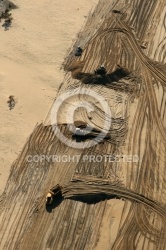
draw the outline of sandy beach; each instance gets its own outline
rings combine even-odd
[[[13,1],[19,8],[11,11],[13,18],[12,27],[6,32],[1,24],[0,29],[0,109],[1,115],[0,124],[1,128],[0,135],[0,158],[1,162],[0,173],[0,193],[2,193],[9,175],[11,165],[18,155],[30,134],[33,130],[37,123],[43,121],[52,103],[56,96],[57,91],[64,78],[64,73],[61,69],[65,57],[76,39],[77,34],[81,29],[85,23],[88,15],[97,4],[98,0],[85,0],[83,3],[75,0],[68,2],[68,0],[46,1],[44,0],[36,1],[34,7],[34,1]],[[14,110],[9,110],[7,103],[9,95],[14,95],[16,99],[16,104]]]

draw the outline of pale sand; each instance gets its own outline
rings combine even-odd
[[[11,165],[18,155],[26,141],[36,124],[44,119],[56,95],[59,86],[63,80],[64,76],[64,72],[60,68],[68,51],[76,39],[77,34],[83,26],[89,13],[97,4],[99,0],[84,0],[83,2],[75,0],[62,0],[50,1],[42,0],[33,1],[31,0],[18,0],[13,2],[20,7],[12,11],[13,19],[12,26],[9,31],[4,31],[2,26],[3,22],[1,22],[0,31],[0,109],[1,115],[0,124],[1,128],[0,133],[0,193],[2,193],[9,175]],[[13,110],[9,110],[7,103],[9,95],[14,95],[17,101],[15,108]]]

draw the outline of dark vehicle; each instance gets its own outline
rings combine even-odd
[[[112,10],[112,12],[117,14],[121,14],[121,11],[117,10],[113,9],[115,10]]]
[[[62,188],[58,183],[57,185],[50,189],[46,196],[46,203],[47,205],[52,204],[55,194],[56,195],[61,193],[61,188]]]
[[[106,67],[105,69],[104,65],[102,65],[97,69],[95,71],[96,76],[97,75],[102,75],[100,76],[105,75],[107,74]]]
[[[83,51],[83,49],[79,46],[78,46],[75,53],[75,56],[81,56]]]

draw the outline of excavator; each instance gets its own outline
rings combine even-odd
[[[61,194],[61,190],[62,188],[58,183],[57,185],[50,189],[46,196],[46,204],[49,205],[53,203],[54,197],[55,195],[60,194]]]

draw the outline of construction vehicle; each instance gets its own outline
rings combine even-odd
[[[148,42],[147,44],[147,42],[143,42],[140,46],[142,49],[146,49],[147,47]]]
[[[121,11],[115,9],[111,11],[114,13],[117,14],[122,14]]]
[[[46,196],[46,204],[49,205],[53,203],[54,197],[55,195],[60,194],[61,194],[61,190],[62,188],[58,183],[57,185],[50,189]]]
[[[78,46],[75,53],[75,56],[81,56],[83,51],[83,49],[79,46]]]
[[[102,65],[94,71],[95,75],[98,75],[103,76],[107,74],[106,67],[105,69],[104,65]]]

